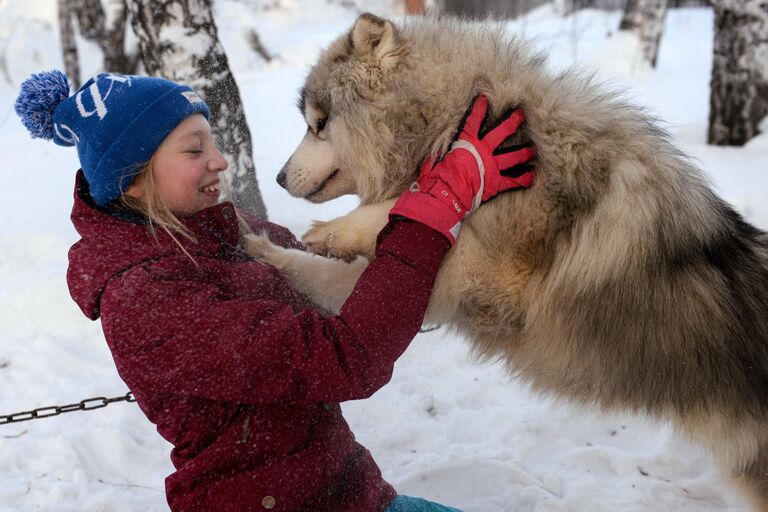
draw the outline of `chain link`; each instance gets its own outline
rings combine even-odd
[[[0,425],[20,422],[56,416],[64,413],[76,411],[85,411],[102,408],[112,403],[124,401],[129,402],[137,401],[130,390],[124,395],[112,398],[100,397],[85,399],[77,403],[60,406],[47,406],[28,411],[20,412],[7,415],[0,415]]]

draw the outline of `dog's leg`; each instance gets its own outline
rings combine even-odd
[[[251,255],[275,267],[287,276],[298,291],[314,304],[336,315],[369,262],[361,256],[350,262],[318,256],[296,249],[287,249],[271,243],[266,235],[246,235],[245,250]]]
[[[325,222],[315,221],[311,229],[303,235],[302,240],[308,250],[314,253],[342,259],[346,261],[353,261],[359,254],[371,260],[375,254],[376,239],[378,234],[388,221],[388,214],[394,204],[395,200],[390,200],[384,202],[361,206],[344,216]]]
[[[753,505],[755,512],[768,512],[768,445],[764,444],[760,449],[756,457],[741,471],[734,478],[735,483],[742,489]]]

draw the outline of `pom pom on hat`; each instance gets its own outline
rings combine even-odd
[[[43,72],[33,75],[22,83],[20,92],[15,104],[15,110],[24,125],[34,138],[52,139],[54,135],[53,128],[53,117],[56,107],[69,97],[70,87],[69,81],[65,74],[57,70],[53,70],[49,72]]]

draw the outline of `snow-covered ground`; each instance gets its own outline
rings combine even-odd
[[[473,512],[610,512],[746,511],[743,499],[721,482],[709,457],[676,436],[668,425],[651,424],[639,417],[598,415],[530,395],[521,384],[510,381],[498,365],[472,362],[465,341],[440,331],[419,335],[397,366],[393,381],[369,400],[345,404],[345,414],[361,442],[372,450],[385,475],[401,493],[426,497]],[[64,278],[68,245],[77,240],[68,219],[76,160],[75,150],[44,141],[30,140],[12,110],[19,82],[32,72],[60,66],[54,0],[0,2],[0,151],[4,161],[3,180],[9,192],[0,204],[0,329],[0,414],[124,393],[97,323],[86,320],[68,296]],[[768,135],[759,136],[742,149],[705,146],[713,19],[709,9],[675,10],[668,15],[657,71],[642,68],[632,42],[615,33],[620,14],[587,10],[563,19],[547,6],[510,25],[510,30],[535,38],[538,46],[551,51],[553,67],[562,67],[576,60],[629,90],[628,94],[663,119],[681,147],[698,160],[720,193],[763,230],[768,227]],[[166,511],[162,480],[171,470],[167,446],[133,404],[122,403],[88,413],[77,412],[49,419],[0,427],[0,511]],[[261,187],[271,219],[301,234],[313,218],[328,218],[348,211],[356,203],[351,197],[316,207],[289,197],[272,179],[304,133],[303,122],[294,105],[303,76],[320,48],[353,23],[356,12],[318,0],[250,1],[221,0],[215,4],[219,27],[246,106]],[[248,28],[255,26],[264,44],[281,58],[263,65],[243,41]],[[383,14],[392,13],[394,1],[366,0],[366,6]],[[85,50],[85,73],[96,72],[96,53]],[[261,6],[279,3],[284,8],[264,10]]]

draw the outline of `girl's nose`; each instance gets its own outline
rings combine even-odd
[[[220,151],[216,147],[214,150],[214,154],[210,160],[208,165],[211,172],[216,172],[216,173],[224,171],[228,168],[228,163],[226,159]]]

